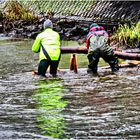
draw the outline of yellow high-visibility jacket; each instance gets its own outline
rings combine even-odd
[[[60,35],[56,32],[51,29],[52,28],[48,28],[45,30],[37,36],[34,43],[32,47],[32,51],[36,53],[40,52],[39,57],[39,61],[44,60],[42,59],[47,59],[43,52],[42,48],[42,44],[48,54],[52,61],[57,60],[59,59],[60,55]]]

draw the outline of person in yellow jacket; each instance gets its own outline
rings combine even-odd
[[[53,30],[53,24],[51,20],[47,19],[43,24],[44,30],[42,33],[38,34],[32,47],[32,51],[36,53],[39,53],[39,63],[38,70],[37,74],[42,76],[46,76],[46,71],[50,65],[50,73],[52,76],[56,76],[57,72],[57,70],[59,63],[61,55],[60,44],[60,36],[57,32]]]

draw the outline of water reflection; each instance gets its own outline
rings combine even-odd
[[[38,127],[41,128],[43,134],[46,135],[51,136],[55,138],[64,138],[64,129],[65,125],[64,120],[62,113],[63,109],[66,107],[67,103],[67,102],[62,99],[63,97],[63,92],[64,88],[61,80],[41,80],[43,81],[39,81],[38,84],[39,87],[36,91],[34,96],[37,102],[37,108],[39,112],[39,116],[37,118],[38,123]]]

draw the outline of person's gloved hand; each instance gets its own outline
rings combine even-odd
[[[82,40],[78,40],[78,44],[81,45],[83,44]]]
[[[79,45],[81,45],[86,42],[86,38],[82,38],[84,39],[79,39],[78,42]]]

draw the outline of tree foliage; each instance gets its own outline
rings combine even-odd
[[[12,0],[14,1],[6,2],[5,3],[5,4],[3,8],[3,13],[5,18],[9,20],[28,20],[26,21],[31,20],[32,20],[36,17],[30,12],[29,11],[29,10],[22,6],[17,0]]]

